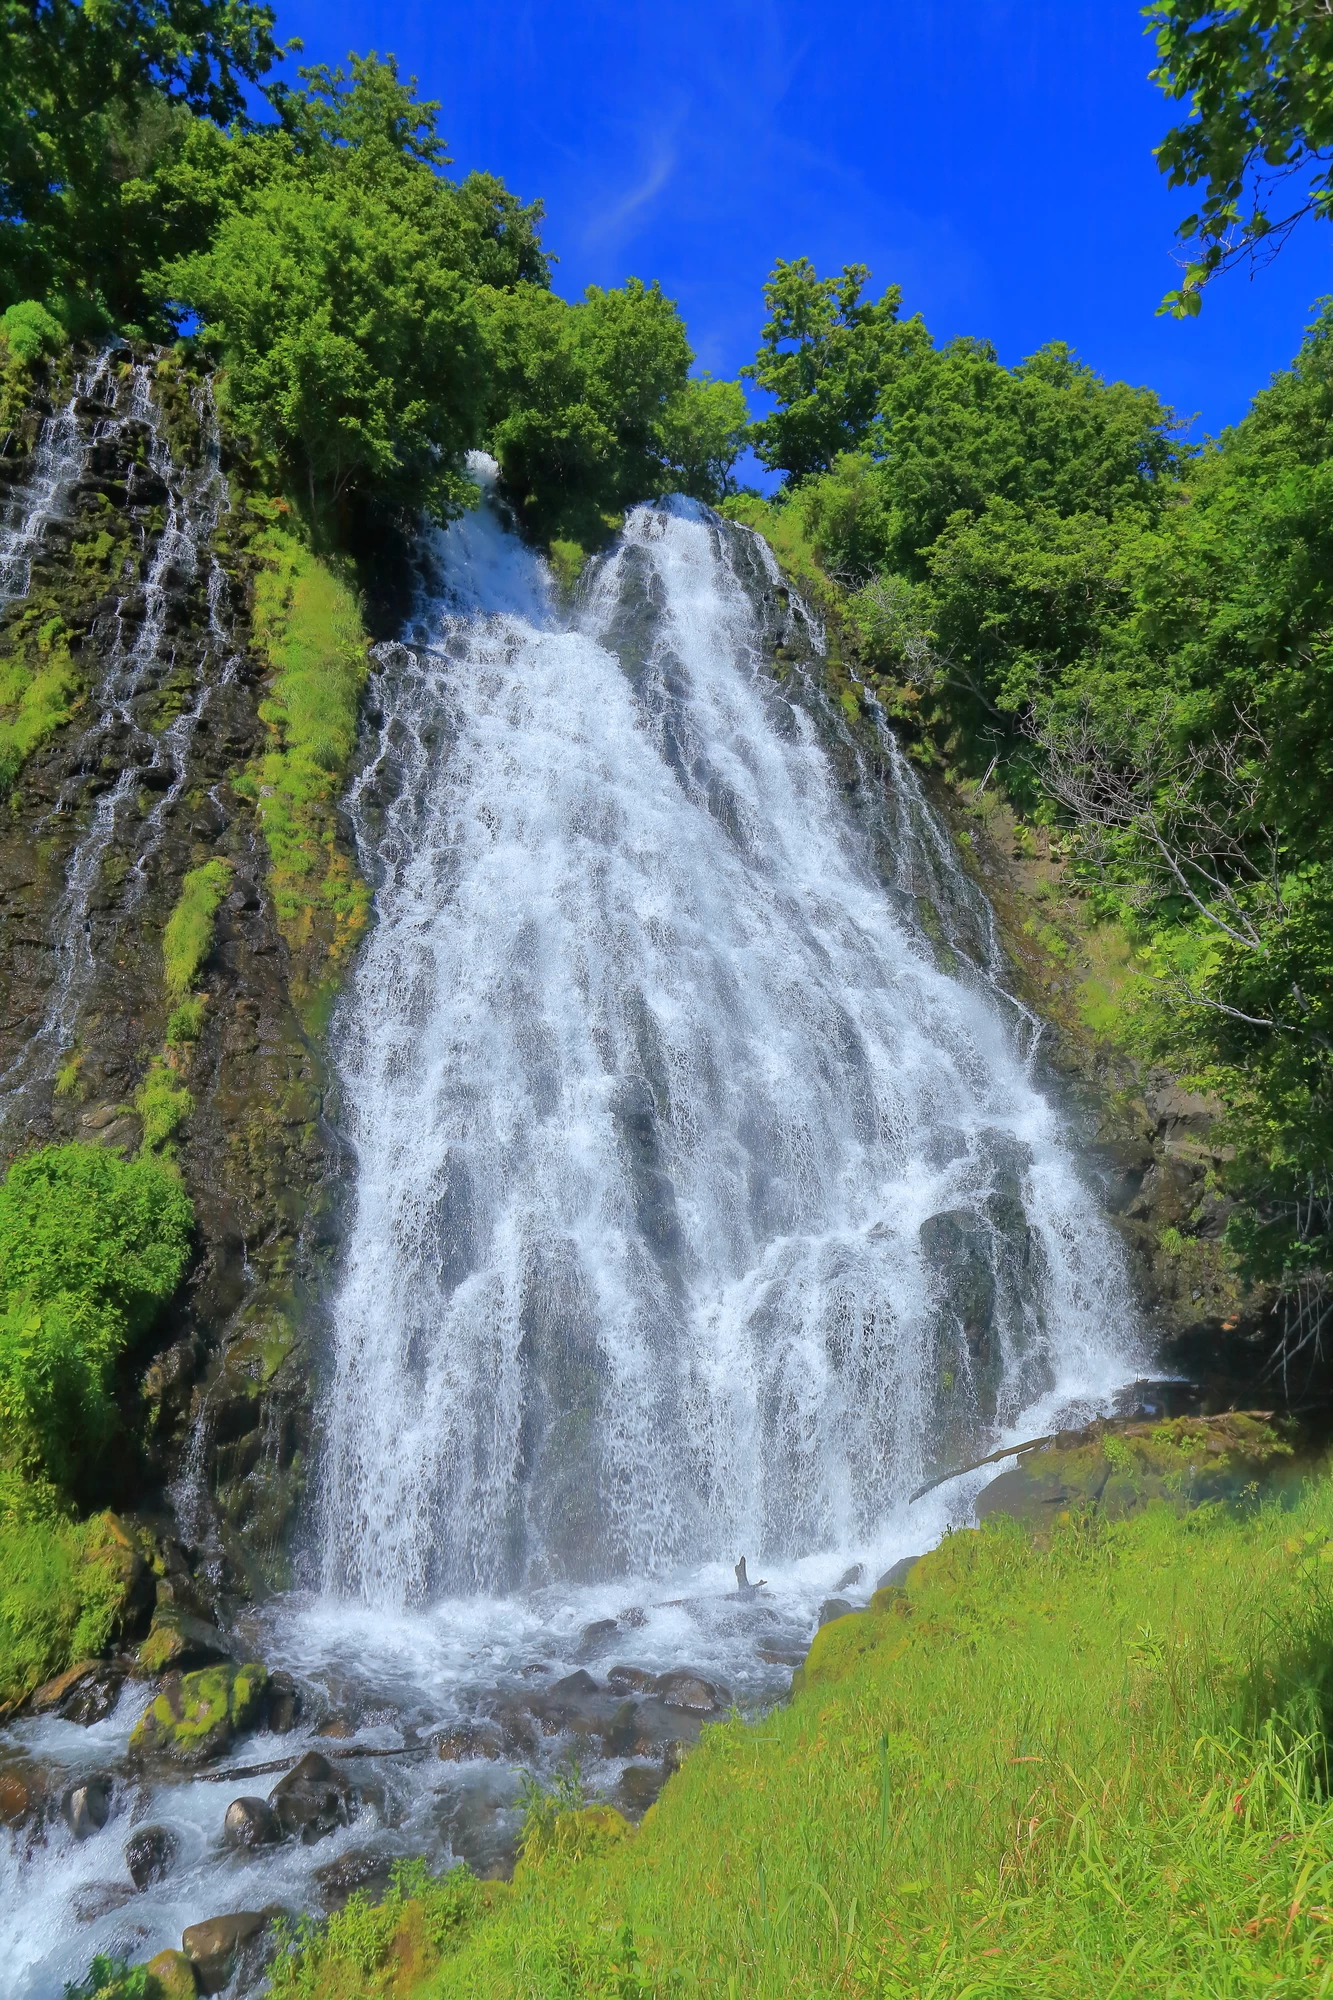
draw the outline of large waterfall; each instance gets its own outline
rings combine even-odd
[[[547,1582],[666,1571],[750,1551],[770,1561],[867,1544],[923,1478],[1055,1407],[1100,1399],[1125,1375],[1132,1312],[1117,1247],[1026,1064],[1031,1026],[976,966],[939,949],[901,888],[909,821],[926,813],[900,760],[897,817],[858,814],[789,642],[800,627],[760,540],[686,501],[639,507],[569,608],[490,502],[437,539],[411,641],[381,657],[374,746],[351,802],[363,863],[377,887],[377,924],[345,999],[336,1036],[356,1190],[335,1325],[322,1500],[324,1586],[388,1607]]]
[[[232,1644],[295,1676],[298,1718],[247,1737],[242,1766],[190,1774],[135,1763],[128,1738],[154,1685],[129,1674],[111,1711],[89,1724],[38,1714],[8,1730],[0,1770],[51,1773],[45,1817],[0,1835],[0,1949],[20,2000],[51,2000],[97,1950],[144,1958],[216,1910],[325,1909],[408,1855],[504,1873],[522,1821],[516,1764],[542,1772],[573,1756],[591,1788],[639,1814],[707,1719],[735,1701],[751,1715],[783,1696],[831,1591],[863,1604],[881,1570],[965,1521],[983,1471],[909,1501],[926,1477],[1106,1403],[1139,1362],[1118,1248],[1031,1067],[1037,1024],[1007,991],[990,915],[890,735],[854,730],[827,689],[818,633],[756,537],[684,501],[639,508],[570,604],[488,498],[425,546],[419,609],[401,643],[382,648],[350,811],[378,913],[336,1020],[337,1105],[354,1169],[322,1413],[311,1587],[238,1611]],[[7,1082],[19,1111],[68,1043],[108,937],[133,916],[188,765],[239,673],[213,528],[225,499],[206,396],[194,469],[171,471],[139,367],[83,385],[98,427],[135,424],[164,509],[161,537],[124,596],[63,805],[72,825],[46,1015]],[[349,1759],[352,1807],[325,1839],[233,1852],[220,1839],[229,1790],[311,1751]],[[166,594],[188,588],[208,620],[192,702],[156,734],[142,720],[177,647]],[[83,463],[69,421],[51,418],[35,501],[56,521]],[[112,1819],[80,1841],[55,1811],[61,1785],[94,1769],[113,1785]],[[140,1822],[175,1855],[166,1878],[137,1893],[124,1880],[123,1840]],[[125,865],[93,932],[89,893],[114,836]],[[41,535],[15,511],[8,550],[15,590]],[[76,779],[96,762],[108,780],[79,815]],[[768,1588],[735,1590],[731,1565],[745,1552]],[[671,1705],[673,1677],[705,1708]]]

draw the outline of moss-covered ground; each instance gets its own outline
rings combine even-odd
[[[416,1882],[376,1911],[357,1901],[278,1968],[274,1992],[300,2000],[412,1994],[415,2000],[712,1994],[723,2000],[850,1995],[955,2000],[1111,2000],[1111,1996],[1289,2000],[1333,1991],[1333,1822],[1325,1734],[1333,1702],[1333,1482],[1322,1476],[1276,1497],[1181,1512],[1161,1502],[1131,1520],[1065,1515],[1042,1537],[1007,1519],[951,1536],[896,1589],[820,1632],[792,1703],[754,1723],[735,1718],[713,1727],[633,1835],[601,1813],[571,1814],[563,1840],[546,1830],[510,1885]]]
[[[272,668],[272,681],[259,713],[270,735],[266,752],[238,779],[236,789],[254,802],[268,847],[271,865],[269,881],[280,927],[293,953],[297,1003],[307,1015],[318,1014],[324,988],[337,979],[369,916],[369,892],[338,840],[336,808],[356,742],[359,700],[369,668],[357,597],[347,583],[291,530],[275,519],[254,543],[260,563],[255,582],[254,635]]]

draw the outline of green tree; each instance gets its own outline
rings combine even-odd
[[[487,357],[476,297],[480,286],[545,285],[547,269],[537,235],[540,207],[524,207],[490,175],[452,184],[440,171],[448,163],[434,124],[438,105],[416,100],[413,82],[400,82],[395,62],[353,57],[350,71],[302,70],[302,87],[274,89],[277,126],[227,137],[201,125],[154,175],[128,191],[131,202],[207,245],[166,261],[158,276],[159,295],[203,317],[206,338],[223,356],[231,418],[304,492],[313,522],[325,535],[340,533],[354,503],[447,516],[471,496],[460,460],[482,435],[486,407]]]
[[[262,77],[277,58],[272,8],[258,0],[0,0],[0,305],[31,297],[66,297],[74,317],[136,310],[142,302],[135,269],[127,268],[119,202],[119,186],[139,173],[190,112],[227,124],[243,114],[242,85]]]
[[[715,381],[706,376],[690,380],[668,400],[660,421],[661,448],[668,476],[686,493],[711,504],[719,503],[733,489],[732,470],[749,439],[750,421],[743,391],[738,382]]]
[[[1130,506],[1155,514],[1174,489],[1173,476],[1184,458],[1172,415],[1150,390],[1106,382],[1061,343],[1050,344],[1012,370],[1002,366],[989,343],[963,338],[935,349],[924,336],[892,369],[881,386],[878,408],[859,453],[840,456],[829,473],[807,480],[792,497],[816,551],[833,574],[853,583],[885,568],[919,580],[927,575],[935,542],[961,517],[976,518],[995,500],[1064,517],[1087,512],[1109,519]]]
[[[1194,247],[1183,284],[1164,299],[1163,308],[1181,317],[1199,312],[1205,282],[1240,259],[1275,254],[1303,216],[1333,214],[1333,13],[1323,0],[1241,0],[1241,4],[1219,6],[1215,0],[1156,0],[1144,11],[1156,34],[1159,63],[1152,76],[1172,100],[1189,99],[1190,120],[1169,130],[1155,155],[1171,187],[1204,185],[1203,205],[1180,224],[1178,235]]]
[[[448,514],[465,494],[458,460],[480,427],[483,353],[466,278],[435,259],[421,232],[363,187],[331,177],[311,187],[296,176],[281,176],[223,219],[209,249],[166,266],[163,280],[175,297],[201,314],[225,361],[227,402],[232,421],[306,488],[312,523],[329,532],[355,494]]]
[[[501,465],[504,485],[532,529],[544,537],[563,536],[589,547],[605,537],[609,517],[670,484],[662,432],[670,411],[679,411],[692,356],[678,309],[659,289],[632,278],[622,289],[591,287],[574,306],[528,283],[507,294],[491,291],[477,294],[486,325],[490,360],[491,400],[488,441]]]
[[[839,454],[855,450],[866,437],[888,380],[906,355],[929,340],[919,319],[899,324],[901,289],[892,286],[874,303],[861,297],[870,273],[865,265],[848,265],[837,278],[819,279],[809,258],[778,261],[763,291],[769,316],[761,332],[762,345],[755,361],[741,371],[776,400],[778,408],[753,427],[752,442],[762,464],[785,472],[793,484],[829,469]]]

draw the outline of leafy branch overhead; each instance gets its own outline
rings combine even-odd
[[[1167,296],[1162,308],[1179,316],[1197,315],[1207,280],[1238,262],[1272,257],[1305,216],[1333,217],[1333,9],[1326,0],[1242,0],[1242,4],[1218,6],[1214,0],[1156,0],[1144,12],[1156,35],[1158,61],[1152,77],[1173,100],[1189,100],[1190,120],[1169,130],[1156,154],[1170,186],[1204,187],[1202,206],[1180,224],[1179,235],[1192,248],[1182,285]]]

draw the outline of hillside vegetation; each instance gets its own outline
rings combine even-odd
[[[460,1870],[435,1885],[409,1878],[378,1912],[356,1902],[277,1969],[274,1991],[293,2000],[595,1996],[938,1996],[938,2000],[1086,2000],[1086,1996],[1306,1996],[1333,1991],[1333,1826],[1323,1740],[1333,1698],[1333,1483],[1321,1477],[1289,1497],[1181,1513],[1163,1503],[1128,1521],[1067,1515],[1045,1539],[1008,1520],[954,1535],[869,1608],[822,1629],[791,1704],[750,1725],[738,1719],[713,1727],[635,1833],[608,1808],[537,1802],[514,1885],[472,1884]]]

